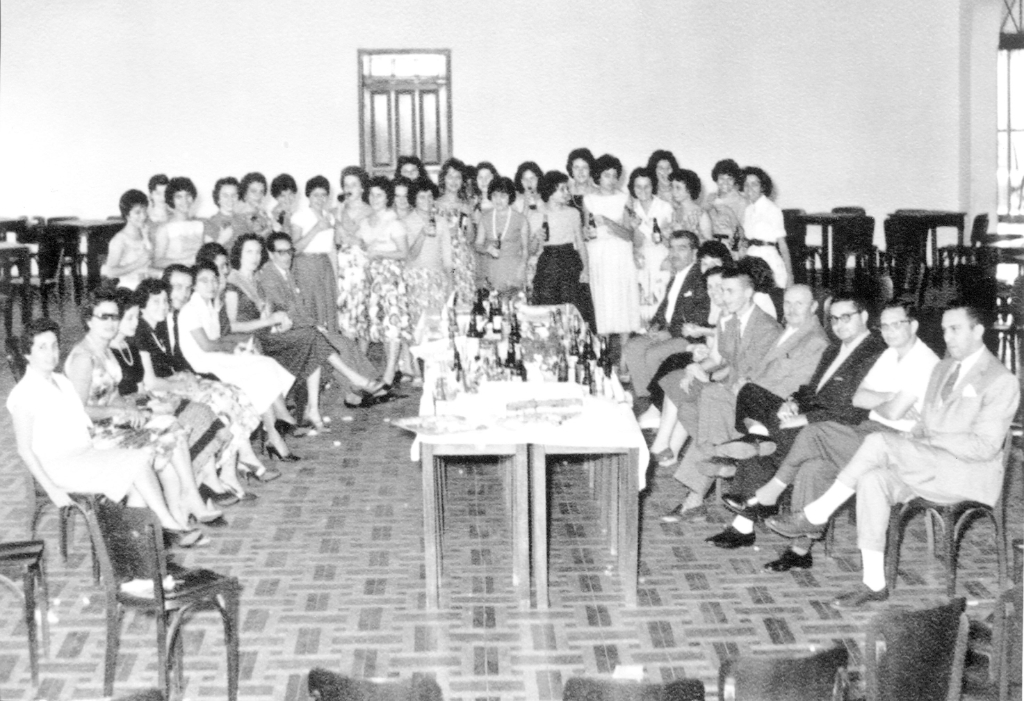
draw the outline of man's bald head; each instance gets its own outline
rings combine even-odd
[[[783,302],[784,315],[787,327],[798,328],[805,324],[810,317],[814,315],[817,310],[817,303],[814,299],[813,293],[809,286],[802,284],[795,284],[785,290]]]

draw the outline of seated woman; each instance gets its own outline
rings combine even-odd
[[[25,374],[8,396],[6,406],[12,417],[18,453],[31,473],[56,506],[61,507],[72,504],[68,493],[101,494],[118,503],[127,496],[129,506],[148,507],[159,521],[165,533],[183,547],[190,547],[206,537],[200,529],[188,530],[188,519],[172,513],[167,504],[154,468],[154,450],[148,445],[137,446],[117,445],[109,441],[102,442],[104,447],[94,444],[94,426],[73,383],[57,371],[59,363],[59,326],[46,318],[30,321],[19,343],[20,356],[27,362]],[[120,422],[138,419],[127,409],[112,415]]]
[[[232,333],[257,334],[263,354],[275,360],[298,379],[306,380],[307,402],[303,418],[321,432],[326,431],[319,405],[322,370],[326,365],[345,377],[349,385],[364,388],[368,391],[379,391],[383,386],[361,375],[344,362],[322,331],[309,324],[297,324],[285,309],[275,309],[264,297],[256,274],[268,261],[268,249],[274,251],[276,256],[291,258],[292,244],[286,233],[278,232],[270,235],[265,245],[256,235],[246,235],[237,240],[231,254],[232,269],[228,275],[224,301]],[[346,397],[346,402],[352,405],[361,404],[362,396]],[[289,261],[283,265],[288,270]]]
[[[532,305],[574,304],[579,310],[581,298],[589,294],[581,284],[587,279],[586,250],[579,213],[569,205],[568,176],[558,171],[550,171],[542,178],[538,189],[545,206],[540,238],[542,247],[532,284]]]
[[[216,265],[204,260],[196,265],[195,290],[179,314],[178,321],[180,345],[185,358],[197,372],[212,373],[223,381],[238,387],[261,415],[268,442],[267,451],[270,456],[287,462],[300,459],[289,451],[275,424],[277,419],[295,423],[284,404],[284,398],[296,378],[271,358],[253,354],[253,337],[244,343],[222,338],[220,320],[220,275]]]
[[[156,453],[155,469],[164,488],[167,504],[179,522],[187,523],[192,515],[201,521],[212,521],[221,516],[220,512],[208,508],[199,495],[184,433],[165,406],[141,407],[134,401],[121,397],[117,388],[122,376],[120,367],[109,346],[118,331],[120,316],[114,288],[99,288],[83,304],[80,311],[86,335],[70,352],[65,364],[66,373],[95,426],[94,437],[122,447],[151,447]]]
[[[489,289],[500,292],[513,292],[526,288],[526,273],[530,239],[528,220],[511,206],[516,200],[515,184],[508,177],[498,177],[489,184],[488,198],[493,207],[489,215],[482,217],[477,233],[476,250],[484,256],[484,285]]]
[[[699,176],[691,170],[683,169],[677,169],[670,174],[669,179],[671,191],[671,197],[674,208],[672,225],[673,229],[689,231],[697,234],[702,243],[713,240],[712,223],[708,214],[699,204],[702,190],[702,186]]]
[[[243,176],[240,185],[240,195],[243,199],[236,208],[236,213],[241,216],[242,229],[234,232],[235,237],[248,233],[254,233],[263,238],[275,230],[274,223],[264,207],[264,202],[267,192],[267,180],[260,172],[251,172]]]
[[[167,175],[162,173],[153,175],[148,182],[149,202],[147,210],[148,221],[153,225],[159,225],[167,221],[169,215],[165,196],[166,188],[169,182]]]
[[[138,190],[129,190],[122,195],[119,204],[120,211],[126,222],[125,227],[110,240],[106,261],[101,268],[100,273],[104,278],[116,278],[120,287],[135,289],[144,278],[159,276],[159,271],[153,268],[152,263],[153,249],[146,230],[148,199],[145,193]]]
[[[778,288],[785,289],[793,278],[791,260],[786,241],[786,232],[781,209],[772,201],[773,187],[772,180],[763,169],[756,167],[746,167],[743,172],[743,194],[750,203],[744,214],[743,226],[746,245],[746,255],[760,258],[766,261],[770,267],[774,277],[774,281]]]
[[[193,265],[197,251],[203,242],[204,228],[203,221],[195,218],[192,209],[197,193],[195,186],[189,178],[183,177],[172,177],[164,194],[170,211],[169,219],[155,231],[153,263],[156,268],[162,269],[172,264]]]
[[[196,375],[189,366],[172,351],[167,322],[170,310],[170,287],[162,280],[148,280],[141,283],[135,294],[134,304],[140,309],[138,325],[134,336],[143,371],[142,387],[148,392],[159,392],[201,403],[210,407],[232,432],[232,447],[238,456],[239,467],[246,476],[264,482],[279,478],[280,472],[272,467],[265,467],[253,451],[250,439],[252,433],[260,424],[260,415],[248,399],[236,388],[218,381]],[[221,482],[228,492],[241,499],[255,499],[255,495],[246,493],[239,484],[233,470],[224,468],[220,471]],[[226,503],[228,499],[214,499],[219,503]]]
[[[232,435],[226,424],[205,404],[182,397],[173,397],[147,392],[144,385],[145,373],[140,352],[134,341],[140,318],[140,304],[133,292],[123,288],[117,288],[115,296],[121,318],[117,332],[110,344],[110,349],[121,370],[121,377],[117,387],[120,396],[135,405],[149,407],[156,413],[169,412],[184,432],[188,446],[190,458],[197,483],[204,484],[215,493],[226,493],[228,489],[217,474],[222,471],[240,491],[234,472],[236,468],[237,452],[232,443]],[[229,499],[233,504],[238,499]]]
[[[217,180],[212,192],[213,201],[218,207],[218,212],[206,220],[204,224],[204,242],[218,242],[221,246],[230,247],[234,241],[246,227],[244,216],[236,211],[239,200],[240,183],[236,178],[229,176]]]

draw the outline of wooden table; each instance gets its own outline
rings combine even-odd
[[[819,212],[815,213],[801,213],[796,216],[797,221],[807,225],[815,225],[821,227],[823,280],[826,285],[830,285],[831,273],[835,263],[832,259],[833,245],[833,230],[836,224],[865,215],[850,213]]]
[[[898,225],[905,222],[908,226],[905,230],[913,231],[917,230],[925,232],[924,239],[916,243],[915,248],[920,251],[919,255],[932,267],[938,267],[938,256],[937,229],[941,227],[953,227],[957,229],[957,246],[963,246],[965,233],[966,212],[960,212],[936,210],[902,209],[888,215],[889,220]],[[931,255],[927,252],[930,244]]]
[[[69,242],[74,239],[75,245],[84,240],[85,246],[86,276],[85,281],[86,289],[91,290],[98,286],[101,280],[100,269],[102,265],[102,256],[107,254],[109,243],[113,236],[125,226],[124,220],[103,220],[71,219],[54,222],[46,227],[49,232]],[[61,236],[62,232],[74,232],[74,236]]]
[[[30,251],[27,245],[12,242],[0,241],[0,292],[6,299],[4,311],[4,321],[7,338],[11,338],[13,322],[13,300],[16,287],[20,288],[21,308],[21,315],[23,328],[31,320],[32,312],[32,306],[30,282],[31,273],[30,266]],[[14,285],[12,271],[16,267],[21,281],[19,285]]]

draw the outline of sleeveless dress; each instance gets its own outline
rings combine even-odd
[[[632,208],[640,220],[639,229],[644,239],[643,249],[644,265],[638,273],[641,295],[641,306],[650,311],[648,316],[652,316],[665,294],[671,273],[662,268],[669,251],[669,238],[672,228],[673,207],[661,199],[655,196],[646,212],[639,202],[633,201]],[[654,221],[657,221],[662,235],[662,243],[655,243],[653,239]]]
[[[634,261],[632,244],[612,234],[607,226],[601,225],[596,228],[596,238],[587,242],[590,267],[590,284],[593,297],[597,331],[602,334],[634,332],[640,330],[640,307],[638,275]],[[621,220],[628,196],[625,192],[617,192],[611,195],[589,194],[584,196],[584,204],[587,210],[595,215],[601,215],[616,222]]]
[[[123,243],[123,253],[119,263],[119,267],[144,263],[151,265],[153,252],[152,244],[144,234],[138,239],[130,238],[121,231],[110,241],[119,240]],[[142,280],[148,277],[144,270],[117,277],[119,287],[124,287],[134,291]],[[111,277],[108,266],[105,262],[100,271],[103,277]]]
[[[334,241],[334,229],[332,227],[319,232],[310,240],[302,251],[297,251],[293,261],[292,270],[294,276],[301,284],[303,292],[301,302],[307,315],[332,332],[338,332],[337,297],[337,278],[332,260],[336,260],[336,249]],[[313,230],[318,221],[316,215],[308,206],[291,215],[290,223],[299,228],[303,236]],[[333,224],[333,216],[328,221]]]
[[[192,334],[192,330],[203,329],[210,340],[220,339],[220,304],[219,300],[212,306],[195,292],[183,307],[178,318],[180,345],[185,358],[197,372],[215,374],[221,381],[237,386],[261,415],[266,411],[277,398],[285,396],[296,378],[274,360],[265,356],[229,353],[216,351],[210,352],[203,350]]]
[[[171,456],[180,441],[184,439],[184,432],[176,422],[157,422],[156,427],[143,427],[138,429],[128,426],[114,425],[111,419],[94,422],[93,441],[121,448],[152,448],[157,456],[156,468],[160,470],[161,462]],[[118,385],[121,379],[121,368],[113,358],[100,357],[91,349],[85,345],[87,341],[83,340],[70,351],[68,361],[81,357],[87,357],[92,367],[92,373],[87,406],[111,407],[119,398]]]
[[[453,205],[438,205],[437,225],[447,227],[451,247],[452,265],[452,283],[461,305],[469,305],[475,297],[478,277],[478,256],[469,238],[470,217],[464,205],[460,203]]]
[[[581,229],[581,220],[578,212],[571,207],[553,208],[545,209],[544,216],[550,233],[548,241],[543,242],[532,284],[531,304],[539,305],[572,304],[580,309],[580,300],[586,292],[581,286],[580,277],[583,270],[582,260],[576,248]]]
[[[369,340],[374,342],[412,341],[409,306],[404,271],[406,261],[389,258],[377,258],[368,253],[369,262],[366,278],[366,290],[369,331]],[[392,252],[396,250],[392,237],[405,235],[405,229],[392,210],[386,210],[378,214],[373,224],[368,217],[362,221],[358,235],[368,249],[375,249],[382,252]]]
[[[367,270],[369,262],[363,250],[357,246],[342,245],[337,251],[337,325],[340,331],[351,338],[369,339],[369,315],[367,307]],[[341,212],[339,224],[350,236],[356,235],[362,222],[372,210],[366,203],[359,201]]]
[[[304,380],[316,370],[322,367],[334,350],[322,334],[313,327],[295,327],[285,332],[274,332],[272,328],[259,329],[255,334],[259,340],[264,355],[275,360],[286,370],[297,378]],[[254,300],[243,286],[229,280],[226,290],[235,291],[238,296],[237,321],[243,322],[258,320],[261,316],[262,300]]]
[[[484,277],[485,285],[488,289],[500,292],[525,289],[527,280],[525,268],[528,263],[529,224],[525,216],[512,208],[508,208],[508,219],[499,223],[497,209],[481,216],[480,225],[484,233],[485,246],[500,245],[498,259],[485,252],[481,257],[484,262]]]
[[[150,451],[116,447],[104,441],[104,448],[93,444],[93,426],[73,385],[64,375],[54,372],[47,378],[30,366],[8,396],[6,406],[12,416],[30,419],[32,430],[29,446],[52,481],[64,491],[104,495],[115,502],[121,501],[142,472],[152,467],[154,456]]]
[[[203,243],[204,222],[198,219],[168,221],[162,225],[166,234],[168,241],[165,257],[189,265],[194,264],[196,254]]]
[[[422,236],[423,242],[416,257],[412,257],[412,252],[406,263],[405,275],[410,308],[411,325],[418,329],[425,314],[441,314],[451,293],[451,283],[449,274],[451,257],[450,243],[447,228],[440,225],[439,220],[435,218],[436,233],[432,237],[423,233],[427,223],[418,212],[413,212],[403,220],[410,244],[414,243]]]
[[[512,205],[513,209],[526,217],[528,224],[526,243],[528,257],[525,278],[524,289],[531,290],[536,273],[543,237],[542,226],[545,216],[546,206],[538,195],[532,203],[527,203],[526,195],[520,194]]]

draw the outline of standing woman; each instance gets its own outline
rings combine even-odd
[[[229,249],[234,241],[246,227],[244,216],[238,213],[237,208],[239,200],[240,184],[236,178],[229,176],[217,180],[212,192],[213,200],[218,207],[218,212],[205,221],[204,228],[204,241],[209,242],[215,242]]]
[[[584,196],[584,205],[588,218],[594,225],[589,234],[588,257],[590,264],[590,280],[598,332],[604,336],[619,335],[620,344],[624,346],[629,334],[640,329],[639,289],[636,253],[643,242],[627,224],[626,208],[628,195],[619,188],[622,171],[621,161],[612,155],[606,154],[596,160],[592,175],[599,192]]]
[[[705,207],[712,224],[712,234],[715,238],[724,241],[732,250],[736,250],[744,219],[744,215],[748,202],[739,192],[737,188],[741,185],[742,177],[738,164],[733,159],[725,159],[716,163],[712,171],[712,180],[716,183],[718,190]]]
[[[580,309],[580,299],[589,293],[580,286],[586,278],[586,248],[583,238],[581,221],[576,210],[569,206],[568,176],[558,171],[550,171],[542,178],[538,189],[542,199],[546,203],[541,230],[542,247],[532,285],[532,305],[572,304]]]
[[[488,186],[488,198],[492,204],[491,213],[483,215],[477,232],[476,249],[485,262],[484,273],[485,287],[498,292],[514,292],[525,288],[527,260],[529,255],[529,227],[526,217],[515,210],[516,190],[514,183],[508,177],[498,177]]]
[[[629,219],[638,237],[642,239],[641,264],[639,271],[639,280],[641,295],[641,305],[650,309],[651,316],[665,293],[670,275],[665,262],[668,255],[668,241],[672,228],[673,207],[664,200],[655,196],[660,189],[659,182],[648,168],[636,168],[629,175],[628,188],[631,199],[629,205]]]
[[[670,205],[674,205],[671,192],[670,175],[679,169],[678,162],[672,151],[660,149],[654,151],[649,158],[647,165],[647,171],[653,175],[655,187],[654,191],[657,197]]]
[[[368,260],[366,295],[369,318],[369,341],[385,343],[386,363],[382,378],[389,389],[395,380],[401,344],[411,340],[409,307],[404,273],[405,261],[408,255],[408,244],[406,230],[393,210],[394,196],[391,182],[382,175],[370,179],[368,196],[371,214],[362,221],[357,236]]]
[[[467,184],[465,178],[466,166],[460,159],[450,158],[441,165],[439,188],[441,194],[436,203],[438,215],[442,218],[450,233],[452,256],[452,280],[455,292],[463,305],[472,304],[478,285],[478,259],[474,248],[475,238],[474,226],[471,220],[472,210],[467,194]]]
[[[335,234],[336,218],[330,208],[330,185],[326,177],[318,174],[305,183],[306,206],[299,208],[290,218],[295,256],[292,269],[296,279],[301,280],[304,294],[300,297],[306,305],[306,312],[320,324],[332,332],[338,331],[337,297],[337,258],[335,246]]]
[[[588,230],[583,201],[585,195],[595,192],[596,188],[591,175],[595,161],[593,154],[588,148],[576,148],[568,154],[566,169],[568,177],[569,206],[575,209],[579,215],[584,238],[588,236]],[[584,293],[580,299],[578,310],[591,329],[597,329],[591,286],[589,280],[589,265],[587,271],[587,279],[581,282],[581,286]]]
[[[413,182],[423,179],[429,179],[426,169],[422,161],[419,157],[412,155],[402,155],[398,157],[394,178],[403,177]]]
[[[519,193],[513,204],[515,210],[525,216],[529,226],[529,256],[526,271],[525,283],[528,289],[535,275],[537,260],[542,242],[543,202],[538,192],[539,181],[544,175],[537,162],[527,161],[518,166],[514,180],[516,191]]]
[[[236,211],[241,216],[243,224],[242,230],[233,232],[235,238],[247,233],[254,233],[265,239],[267,235],[274,230],[274,223],[264,207],[264,202],[268,187],[266,177],[260,172],[250,172],[243,177],[240,184],[240,194],[243,200],[238,206]]]
[[[441,315],[451,291],[450,271],[452,267],[450,235],[448,227],[442,225],[443,219],[437,217],[434,211],[434,201],[438,193],[436,185],[427,179],[413,183],[409,196],[416,208],[403,222],[406,227],[409,244],[409,251],[406,266],[406,277],[412,327],[418,329],[423,327],[425,315]],[[416,363],[409,363],[414,372],[418,369]]]
[[[773,182],[765,171],[758,167],[752,166],[744,169],[742,178],[743,192],[750,204],[745,210],[743,227],[747,246],[746,254],[765,260],[771,268],[777,287],[785,289],[793,278],[791,260],[786,241],[786,233],[781,209],[770,199],[773,193]]]
[[[473,180],[473,184],[471,200],[473,206],[474,220],[478,225],[482,213],[489,211],[492,206],[487,196],[488,189],[490,184],[499,174],[495,166],[490,161],[482,161],[477,164],[475,176]]]
[[[165,199],[170,210],[169,219],[157,229],[155,234],[153,262],[155,267],[162,269],[172,264],[193,265],[198,248],[203,244],[204,226],[202,220],[194,218],[192,210],[198,190],[188,177],[176,177],[170,179],[165,192]]]
[[[268,452],[271,456],[286,460],[295,459],[275,427],[275,420],[280,419],[290,423],[296,423],[285,408],[284,398],[296,378],[270,358],[252,354],[252,342],[239,344],[221,337],[220,314],[220,274],[215,263],[204,261],[196,265],[195,290],[190,299],[181,310],[178,320],[180,346],[186,360],[197,372],[214,374],[224,382],[237,386],[261,415],[269,444]]]
[[[673,172],[669,177],[671,189],[671,196],[674,207],[673,222],[673,229],[687,231],[697,234],[700,240],[704,242],[712,240],[712,224],[709,215],[699,204],[702,188],[699,176],[691,170],[680,169]]]
[[[394,195],[394,209],[397,216],[400,221],[404,221],[412,212],[414,207],[414,203],[411,196],[411,191],[413,182],[406,178],[401,176],[394,178],[392,183]]]
[[[372,211],[366,201],[369,177],[366,171],[358,166],[347,166],[342,170],[340,184],[343,192],[339,195],[340,204],[335,224],[335,243],[337,250],[338,289],[337,293],[338,327],[348,337],[359,340],[361,349],[365,354],[368,344],[368,316],[365,291],[367,260],[361,246],[359,246],[357,233],[362,222]]]
[[[120,211],[126,222],[124,228],[111,239],[106,260],[101,268],[101,275],[106,278],[117,278],[119,286],[134,290],[144,278],[158,276],[159,272],[152,267],[153,249],[146,230],[148,199],[145,193],[138,190],[129,190],[122,195],[119,204]]]

